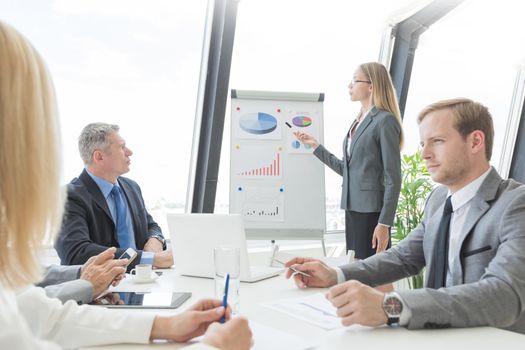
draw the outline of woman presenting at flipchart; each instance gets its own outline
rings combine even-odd
[[[381,63],[371,62],[358,65],[348,87],[351,100],[361,102],[361,110],[345,135],[343,143],[343,160],[339,159],[310,135],[302,132],[296,132],[295,136],[303,143],[313,146],[315,156],[343,177],[341,208],[345,210],[346,240],[347,250],[355,250],[355,258],[362,259],[387,249],[390,244],[390,228],[393,223],[401,185],[400,154],[403,138],[400,114],[395,92],[389,73]]]

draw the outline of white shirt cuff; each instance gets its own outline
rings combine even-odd
[[[333,267],[335,270],[337,274],[337,284],[338,284],[342,283],[346,281],[346,279],[343,272],[341,268],[337,267]]]

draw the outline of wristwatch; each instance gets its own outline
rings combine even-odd
[[[387,325],[394,325],[399,324],[400,315],[403,309],[403,304],[397,293],[393,292],[385,294],[383,301],[383,309],[388,318]]]
[[[150,238],[154,238],[158,240],[162,243],[163,248],[167,247],[166,246],[166,241],[162,236],[158,235],[154,235],[150,236]]]

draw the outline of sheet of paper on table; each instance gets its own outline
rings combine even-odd
[[[294,317],[310,323],[324,329],[331,330],[331,329],[342,328],[341,320],[336,313],[336,309],[325,297],[323,293],[320,293],[299,298],[277,300],[262,304],[263,305],[274,310],[282,312]]]

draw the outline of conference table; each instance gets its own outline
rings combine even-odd
[[[326,289],[298,289],[291,280],[285,280],[283,275],[252,283],[240,283],[240,313],[254,324],[254,340],[256,349],[294,349],[285,343],[297,338],[303,349],[335,350],[342,349],[446,349],[494,349],[498,348],[513,349],[525,349],[525,335],[490,327],[484,327],[457,329],[409,330],[402,327],[387,327],[372,328],[360,326],[342,327],[337,329],[327,330],[285,313],[269,308],[264,304],[278,300],[300,298],[326,291]],[[162,275],[156,281],[146,284],[133,284],[131,278],[127,278],[113,290],[138,292],[165,291],[192,292],[192,297],[176,310],[152,310],[160,314],[172,314],[182,312],[200,299],[212,297],[214,293],[214,281],[210,279],[181,276],[173,269],[162,270]],[[179,344],[161,341],[145,345],[124,344],[88,348],[93,350],[128,349],[178,349],[189,344]],[[130,310],[130,312],[153,312],[150,310]]]

